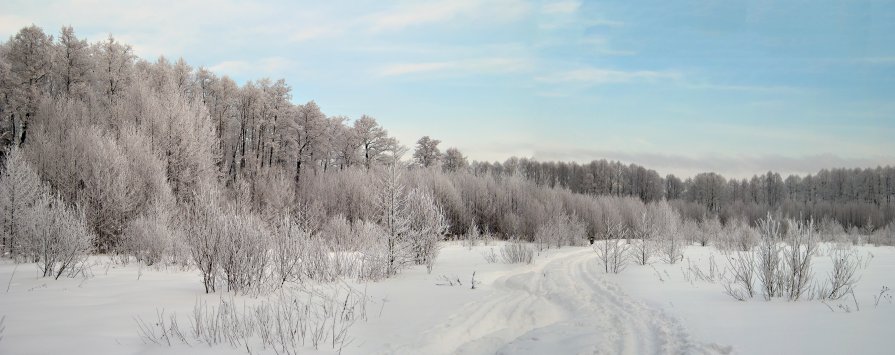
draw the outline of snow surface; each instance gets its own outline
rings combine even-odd
[[[396,353],[419,354],[457,353],[466,354],[569,354],[573,353],[628,354],[668,353],[677,354],[723,353],[760,354],[839,354],[846,353],[883,354],[895,349],[895,339],[891,335],[891,323],[895,318],[895,304],[884,300],[875,308],[873,298],[883,285],[895,286],[895,247],[856,247],[856,252],[872,260],[860,270],[862,278],[855,292],[861,311],[844,312],[838,304],[854,304],[850,298],[828,303],[835,312],[819,301],[764,301],[760,297],[741,303],[724,294],[721,282],[697,281],[688,271],[692,266],[706,269],[711,256],[723,267],[723,254],[710,247],[687,247],[685,254],[689,261],[672,265],[657,262],[650,266],[629,265],[620,275],[604,274],[594,251],[588,247],[553,249],[536,257],[532,265],[487,264],[482,253],[498,246],[481,246],[470,250],[456,243],[446,243],[433,273],[427,274],[424,267],[410,268],[397,277],[381,282],[350,285],[368,294],[367,321],[359,321],[351,330],[352,342],[341,351],[347,354]],[[223,294],[204,294],[198,272],[115,265],[94,257],[93,277],[88,279],[41,279],[34,265],[0,262],[0,315],[6,315],[6,329],[0,344],[0,354],[77,354],[246,353],[245,349],[222,345],[211,347],[202,344],[162,346],[142,342],[134,318],[153,319],[158,308],[187,318],[198,299],[216,303]],[[815,257],[815,277],[824,277],[830,264],[828,256]],[[463,285],[447,286],[445,279],[459,280]],[[473,271],[478,286],[470,288]],[[251,303],[259,300],[247,297],[236,298]],[[320,352],[336,352],[324,346]]]

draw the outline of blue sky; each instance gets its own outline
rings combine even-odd
[[[203,1],[158,1],[138,3],[94,0],[86,1],[4,1],[0,15],[0,37],[7,37],[32,22],[55,34],[62,25],[73,25],[78,35],[96,41],[110,34],[134,46],[137,54],[147,59],[184,57],[193,66],[204,66],[242,82],[263,77],[285,78],[292,87],[295,103],[315,100],[327,114],[354,117],[369,113],[409,147],[422,134],[443,140],[443,148],[456,146],[474,160],[502,160],[513,155],[548,160],[616,159],[641,164],[661,172],[688,176],[701,171],[715,171],[738,178],[771,169],[787,173],[811,173],[823,167],[851,167],[895,164],[895,16],[894,1],[637,1],[524,1],[520,0],[265,2]]]

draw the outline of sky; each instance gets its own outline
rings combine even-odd
[[[785,173],[810,174],[823,168],[895,166],[895,1],[795,1],[749,0],[656,1],[496,0],[406,1],[246,1],[217,0],[129,2],[100,0],[44,1],[4,0],[0,8],[0,38],[7,38],[32,22],[55,35],[63,25],[72,25],[79,36],[95,42],[111,35],[130,45],[145,60],[184,58],[190,65],[206,67],[241,83],[262,78],[285,79],[292,88],[295,104],[315,100],[327,115],[373,116],[407,147],[425,134],[442,141],[441,148],[457,147],[472,160],[502,161],[511,156],[582,162],[604,158],[643,165],[664,174],[687,176],[710,170],[731,177],[745,177],[771,170]]]

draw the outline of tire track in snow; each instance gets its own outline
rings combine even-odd
[[[501,277],[493,282],[491,292],[480,299],[464,306],[446,321],[424,333],[419,344],[398,351],[411,353],[504,354],[582,353],[597,354],[718,354],[729,353],[730,349],[711,344],[704,344],[693,341],[679,322],[659,309],[653,308],[628,296],[613,282],[604,277],[599,260],[593,250],[587,249],[582,251],[560,256],[540,267]]]

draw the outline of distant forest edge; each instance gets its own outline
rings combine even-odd
[[[668,175],[663,178],[655,171],[638,165],[604,160],[596,160],[586,164],[559,162],[543,162],[513,157],[502,163],[472,163],[472,171],[477,175],[489,173],[517,174],[542,186],[566,188],[576,193],[600,195],[637,197],[646,202],[668,199],[686,216],[699,219],[703,213],[717,214],[723,221],[731,218],[746,217],[753,222],[772,212],[778,211],[789,217],[799,219],[812,218],[819,220],[828,217],[837,219],[843,226],[874,229],[891,223],[895,210],[895,167],[823,169],[817,173],[804,176],[790,175],[784,179],[779,173],[769,172],[746,179],[727,179],[716,173],[701,173],[683,180],[675,175]]]
[[[635,165],[601,160],[583,164],[511,158],[502,163],[470,162],[454,147],[442,152],[437,139],[422,136],[404,163],[406,149],[369,115],[353,118],[325,115],[314,101],[293,105],[291,89],[284,80],[262,79],[241,84],[203,68],[192,68],[182,59],[172,62],[163,57],[151,62],[135,56],[131,47],[112,38],[93,43],[78,38],[71,27],[64,27],[56,38],[31,25],[0,45],[0,152],[4,168],[0,189],[4,235],[15,235],[16,210],[27,209],[22,195],[40,196],[61,213],[81,214],[94,238],[93,247],[101,252],[117,248],[130,236],[188,233],[197,207],[224,208],[235,216],[253,216],[274,230],[284,215],[313,234],[327,231],[328,235],[348,234],[362,222],[389,228],[397,204],[427,208],[430,198],[448,220],[448,234],[464,234],[471,229],[531,240],[541,226],[574,217],[586,224],[589,236],[606,229],[610,219],[634,225],[647,204],[668,204],[684,217],[700,221],[717,216],[722,224],[736,219],[751,223],[770,213],[798,219],[838,222],[840,228],[869,233],[889,225],[895,218],[895,167],[823,170],[814,175],[785,177],[771,171],[747,180],[728,180],[714,172],[683,179]],[[391,207],[385,207],[382,190],[392,193]]]

